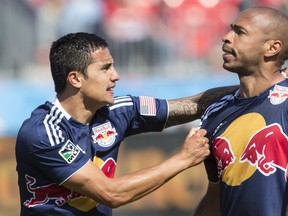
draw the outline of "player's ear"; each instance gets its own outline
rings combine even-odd
[[[67,79],[68,83],[69,83],[76,88],[80,88],[81,86],[81,74],[77,71],[73,71],[69,72]]]
[[[278,54],[281,50],[282,46],[282,42],[279,40],[268,40],[267,42],[266,40],[265,47],[265,57],[272,57]]]

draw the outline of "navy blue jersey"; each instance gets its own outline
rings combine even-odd
[[[52,103],[48,102],[40,106],[32,112],[31,117],[24,122],[18,134],[16,144],[16,154],[18,178],[18,182],[20,190],[21,208],[21,215],[25,216],[36,215],[50,216],[103,215],[107,216],[112,214],[111,208],[97,203],[93,200],[65,188],[60,185],[90,160],[94,162],[108,177],[113,178],[116,169],[119,146],[125,137],[135,134],[152,131],[160,131],[164,128],[168,114],[168,110],[167,101],[148,97],[141,97],[123,96],[121,97],[116,97],[113,105],[106,106],[98,110],[89,125],[80,123],[74,119],[66,112],[62,108],[58,100]]]
[[[287,175],[288,153],[288,140],[287,136],[288,128],[288,99],[288,80],[286,79],[257,96],[249,98],[239,98],[239,90],[225,96],[210,106],[206,111],[202,117],[202,127],[208,131],[207,136],[210,142],[212,155],[205,161],[205,165],[209,180],[213,182],[219,182],[221,194],[221,209],[222,215],[229,216],[276,216],[285,215],[285,211],[287,202]]]

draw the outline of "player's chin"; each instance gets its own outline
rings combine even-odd
[[[233,71],[234,68],[232,64],[226,63],[224,61],[223,66],[223,67],[225,70],[232,71]]]
[[[112,96],[108,97],[106,100],[107,104],[111,105],[112,104],[114,103],[114,97]]]

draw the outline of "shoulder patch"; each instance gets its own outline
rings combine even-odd
[[[67,141],[60,150],[59,153],[64,160],[68,163],[69,163],[69,164],[73,162],[79,154],[81,150],[81,149],[69,140],[67,140]]]
[[[156,107],[155,98],[153,97],[141,96],[139,97],[140,101],[140,114],[146,116],[156,116]]]

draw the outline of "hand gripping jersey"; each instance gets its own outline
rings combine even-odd
[[[231,94],[225,96],[210,106],[206,111],[202,117],[202,128],[205,128],[208,132],[207,136],[210,142],[212,155],[205,162],[206,170],[210,181],[220,183],[221,199],[221,209],[222,215],[229,216],[276,216],[285,215],[287,200],[287,175],[288,153],[288,140],[287,136],[288,128],[288,81],[286,79],[255,97],[249,98],[239,98],[239,89]]]
[[[30,118],[24,122],[18,134],[16,145],[16,153],[18,177],[18,182],[20,190],[21,208],[21,216],[37,215],[46,216],[72,216],[80,215],[82,216],[109,215],[113,214],[111,208],[97,203],[93,200],[65,188],[60,185],[90,160],[94,162],[109,177],[113,179],[117,163],[117,157],[120,143],[127,136],[144,132],[153,131],[160,131],[163,129],[167,119],[168,111],[167,101],[148,97],[140,97],[125,96],[115,98],[114,104],[109,106],[104,107],[97,111],[90,125],[85,125],[80,123],[74,119],[65,112],[57,99],[54,103],[47,102],[33,111]]]

